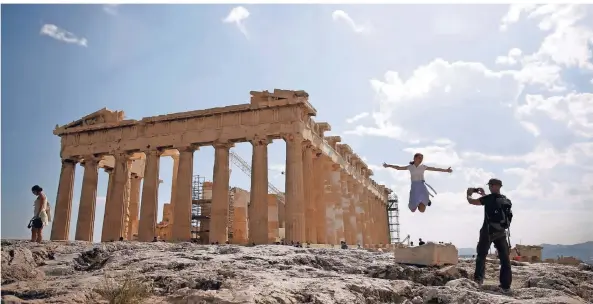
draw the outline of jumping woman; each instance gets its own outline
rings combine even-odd
[[[452,173],[452,168],[444,169],[430,167],[422,164],[423,156],[420,152],[414,155],[414,160],[410,162],[408,166],[400,166],[383,163],[383,167],[388,168],[392,168],[398,170],[406,170],[410,171],[411,177],[411,185],[409,203],[409,209],[413,212],[415,212],[417,208],[421,213],[425,212],[426,206],[431,206],[430,196],[424,178],[424,171],[431,171]]]

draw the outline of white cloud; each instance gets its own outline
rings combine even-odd
[[[45,35],[57,40],[67,43],[71,44],[75,44],[80,46],[87,47],[87,39],[83,37],[78,37],[74,34],[53,24],[45,24],[41,27],[40,34]]]
[[[539,28],[543,31],[550,31],[551,33],[545,37],[538,51],[525,59],[528,61],[548,61],[560,65],[568,67],[578,67],[584,69],[593,70],[593,64],[591,61],[593,55],[590,49],[590,43],[593,43],[593,28],[590,26],[580,25],[579,21],[591,20],[591,14],[587,15],[588,6],[584,5],[567,5],[554,4],[540,6],[529,15],[529,18],[540,18]]]
[[[344,22],[356,33],[364,33],[370,31],[371,28],[370,25],[364,25],[364,26],[356,23],[347,13],[342,10],[337,10],[332,13],[332,19],[335,21],[340,21],[340,20]]]
[[[536,137],[540,135],[540,132],[538,126],[533,123],[526,121],[520,121],[520,122],[522,126]]]
[[[521,57],[522,52],[519,48],[514,48],[510,50],[509,51],[507,56],[499,56],[495,59],[497,64],[508,65],[514,65],[518,62],[517,60],[520,55]]]
[[[511,24],[518,22],[523,12],[528,12],[536,8],[538,6],[535,4],[511,4],[509,9],[506,15],[502,18],[500,28],[501,31],[506,31]]]
[[[108,14],[113,15],[117,15],[118,13],[118,6],[119,8],[120,4],[104,4],[103,6],[103,10]]]
[[[527,117],[534,116],[537,112],[541,112],[551,119],[565,123],[567,127],[575,132],[579,135],[584,137],[593,138],[593,93],[569,93],[568,95],[562,96],[554,96],[546,98],[541,95],[527,95],[525,104],[517,108],[517,112],[520,117]]]
[[[224,23],[235,23],[236,25],[246,38],[249,38],[249,36],[246,28],[245,27],[244,22],[250,15],[249,11],[244,7],[242,6],[237,6],[232,9],[229,13],[223,20]]]
[[[346,122],[350,124],[360,120],[369,116],[369,114],[368,112],[365,112],[358,114],[353,117],[346,119]]]

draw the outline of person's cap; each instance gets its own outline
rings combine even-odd
[[[488,181],[487,185],[495,185],[502,186],[502,181],[499,179],[493,178]]]

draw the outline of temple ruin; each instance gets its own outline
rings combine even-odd
[[[317,110],[309,103],[306,91],[274,90],[273,94],[267,91],[251,93],[250,103],[216,108],[148,117],[139,120],[125,119],[123,111],[100,110],[66,125],[56,127],[54,134],[60,137],[62,165],[50,240],[68,240],[76,164],[84,166],[83,182],[75,236],[75,240],[92,241],[99,168],[103,168],[109,175],[101,242],[119,239],[149,241],[163,232],[170,241],[188,241],[196,237],[192,231],[192,209],[200,205],[199,199],[211,200],[200,216],[208,217],[208,242],[219,242],[267,244],[283,236],[288,241],[317,244],[338,244],[342,242],[367,246],[390,243],[387,208],[389,189],[371,179],[373,173],[348,144],[341,144],[340,136],[325,136],[332,129],[328,123],[318,123],[313,120]],[[253,147],[251,170],[251,189],[247,192],[229,192],[229,153],[235,143],[250,142]],[[209,197],[196,198],[192,192],[194,152],[202,146],[213,146],[215,150],[215,161]],[[268,145],[279,138],[286,142],[285,192],[282,200],[268,192]],[[160,158],[165,156],[174,158],[174,170],[170,205],[165,206],[166,228],[157,227],[159,175]],[[231,205],[230,195],[249,195],[249,206]],[[280,227],[279,220],[281,208],[284,228]]]

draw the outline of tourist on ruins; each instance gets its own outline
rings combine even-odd
[[[413,212],[415,212],[417,208],[421,213],[425,212],[426,207],[431,205],[430,194],[426,186],[430,187],[436,195],[436,191],[432,187],[425,182],[424,176],[424,172],[427,171],[443,172],[452,173],[451,167],[444,169],[426,166],[427,165],[422,164],[423,156],[421,153],[416,153],[412,161],[406,166],[391,165],[383,162],[383,167],[388,168],[392,168],[398,170],[408,170],[411,175],[411,185],[408,208]]]
[[[418,242],[419,246],[421,246],[425,244],[425,243],[420,237],[419,239],[419,244]]]
[[[28,227],[31,228],[31,234],[32,232],[31,241],[34,242],[41,243],[42,239],[42,232],[43,228],[51,221],[51,210],[45,194],[40,186],[36,185],[32,187],[32,193],[37,196],[36,200],[34,202],[34,214]]]
[[[467,199],[470,204],[475,205],[484,206],[484,217],[483,224],[480,230],[479,239],[477,247],[476,263],[474,279],[478,284],[482,284],[484,279],[486,256],[488,255],[492,242],[497,251],[500,262],[500,275],[499,273],[500,287],[503,291],[507,291],[511,288],[512,276],[509,252],[511,243],[507,241],[508,236],[505,230],[509,229],[513,215],[511,210],[512,206],[510,199],[499,193],[503,183],[498,179],[489,179],[488,185],[491,194],[486,195],[483,188],[467,188]],[[471,198],[473,193],[477,193],[482,196],[478,199]]]

